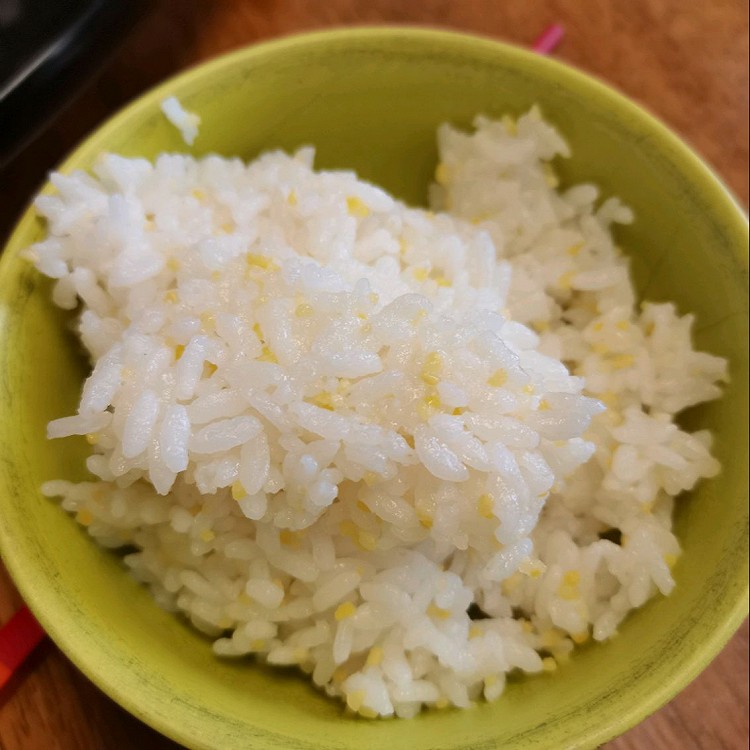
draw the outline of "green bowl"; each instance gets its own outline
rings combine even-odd
[[[435,129],[443,120],[467,126],[475,114],[519,113],[537,102],[568,138],[575,158],[559,166],[565,182],[592,180],[634,207],[638,222],[620,232],[619,241],[629,254],[638,289],[651,300],[676,300],[681,310],[695,312],[697,346],[730,359],[731,381],[724,398],[693,411],[686,421],[713,430],[723,473],[680,501],[675,526],[685,551],[676,568],[677,590],[634,613],[611,642],[584,648],[557,673],[515,681],[500,700],[465,711],[429,712],[413,720],[370,721],[352,718],[294,673],[215,659],[205,639],[153,603],[148,593],[129,578],[117,556],[99,549],[60,508],[40,495],[39,484],[53,477],[81,477],[86,445],[75,440],[46,442],[45,422],[74,411],[85,370],[65,316],[50,305],[49,284],[18,256],[21,249],[42,236],[45,227],[31,208],[23,217],[4,252],[0,272],[0,536],[3,557],[24,598],[57,644],[97,685],[137,717],[191,748],[304,748],[394,750],[592,747],[622,732],[677,694],[714,657],[745,617],[748,601],[747,404],[747,225],[742,212],[712,172],[659,122],[611,89],[557,62],[488,40],[443,32],[407,29],[359,29],[292,37],[242,50],[189,71],[141,97],[98,130],[63,163],[62,171],[89,167],[102,150],[149,158],[165,150],[186,150],[178,134],[160,114],[159,101],[172,93],[203,118],[201,132],[191,152],[253,157],[268,148],[315,144],[319,166],[349,168],[411,202],[422,205],[436,161]]]

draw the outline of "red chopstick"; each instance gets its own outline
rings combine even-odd
[[[44,637],[45,633],[27,607],[24,606],[12,616],[10,620],[0,629],[0,690],[9,681],[18,668]]]
[[[544,30],[540,36],[535,41],[532,45],[532,50],[543,55],[550,54],[559,44],[562,40],[565,34],[564,28],[559,24],[552,24]]]

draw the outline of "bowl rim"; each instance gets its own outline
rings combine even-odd
[[[180,95],[179,89],[194,80],[248,60],[310,45],[315,46],[346,40],[368,42],[391,39],[442,44],[469,55],[477,48],[516,61],[534,64],[555,73],[560,79],[584,88],[630,118],[636,120],[679,159],[682,170],[721,206],[732,233],[748,234],[748,217],[738,200],[712,168],[654,114],[596,76],[561,61],[540,55],[517,45],[479,34],[440,29],[422,25],[364,25],[294,33],[247,45],[188,67],[139,95],[119,109],[80,141],[55,167],[55,171],[72,169],[80,160],[102,150],[101,145],[110,135],[169,95]],[[98,659],[71,635],[46,608],[46,587],[23,562],[23,544],[0,523],[0,554],[11,576],[27,604],[52,639],[83,674],[127,711],[163,734],[190,747],[205,747],[174,718],[168,719],[135,692],[131,692],[98,668]],[[739,592],[729,614],[667,680],[634,704],[624,707],[605,725],[576,734],[575,747],[595,747],[623,733],[660,708],[690,683],[718,654],[747,616],[750,599],[750,590],[745,576],[744,586]],[[6,239],[0,259],[0,302],[7,298],[12,286],[11,264],[24,243],[22,239],[37,219],[31,202]],[[732,248],[744,270],[749,267],[746,241],[742,249]],[[46,180],[40,191],[50,188]]]

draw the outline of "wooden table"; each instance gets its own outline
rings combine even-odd
[[[742,0],[691,1],[679,0],[549,0],[324,0],[156,0],[154,8],[96,78],[0,176],[0,237],[4,236],[45,173],[68,149],[123,103],[183,67],[255,41],[292,32],[335,25],[378,23],[416,23],[472,31],[527,45],[551,22],[562,22],[568,35],[556,55],[611,82],[631,97],[643,103],[685,137],[718,170],[733,191],[747,205],[748,117],[748,25],[746,5]],[[177,747],[131,717],[90,684],[50,642],[44,643],[0,697],[0,750],[164,750]],[[747,622],[714,663],[674,701],[639,726],[607,745],[608,750],[716,750],[748,746],[748,627]],[[6,574],[0,568],[0,622],[4,622],[21,602]]]

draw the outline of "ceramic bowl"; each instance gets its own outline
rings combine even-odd
[[[0,270],[0,539],[3,557],[25,599],[54,640],[82,671],[121,705],[163,733],[192,748],[431,750],[592,747],[626,730],[676,694],[716,655],[747,613],[748,529],[747,470],[747,225],[742,211],[708,168],[658,121],[609,87],[558,62],[485,39],[435,31],[407,29],[359,29],[292,37],[244,49],[190,70],[147,93],[103,125],[62,164],[62,171],[89,167],[103,150],[144,157],[187,148],[159,111],[160,100],[172,94],[203,118],[200,134],[190,152],[254,157],[266,149],[314,144],[320,166],[352,169],[414,204],[423,204],[436,161],[435,129],[443,121],[467,126],[475,114],[520,113],[537,102],[568,139],[575,157],[559,166],[564,182],[593,181],[634,208],[638,221],[618,233],[641,294],[651,300],[671,300],[696,315],[695,337],[698,347],[729,359],[732,379],[723,398],[692,411],[684,422],[713,430],[723,473],[677,503],[676,529],[685,551],[675,570],[677,588],[670,598],[657,598],[628,618],[613,641],[583,648],[557,673],[515,680],[500,700],[468,710],[431,711],[413,720],[369,721],[350,717],[295,673],[216,659],[207,641],[176,617],[159,610],[146,591],[127,575],[118,557],[97,547],[58,506],[40,495],[39,484],[53,477],[81,478],[86,447],[82,440],[45,441],[45,422],[74,410],[86,369],[65,315],[50,304],[49,286],[18,254],[45,231],[33,208],[24,215],[5,249]]]

